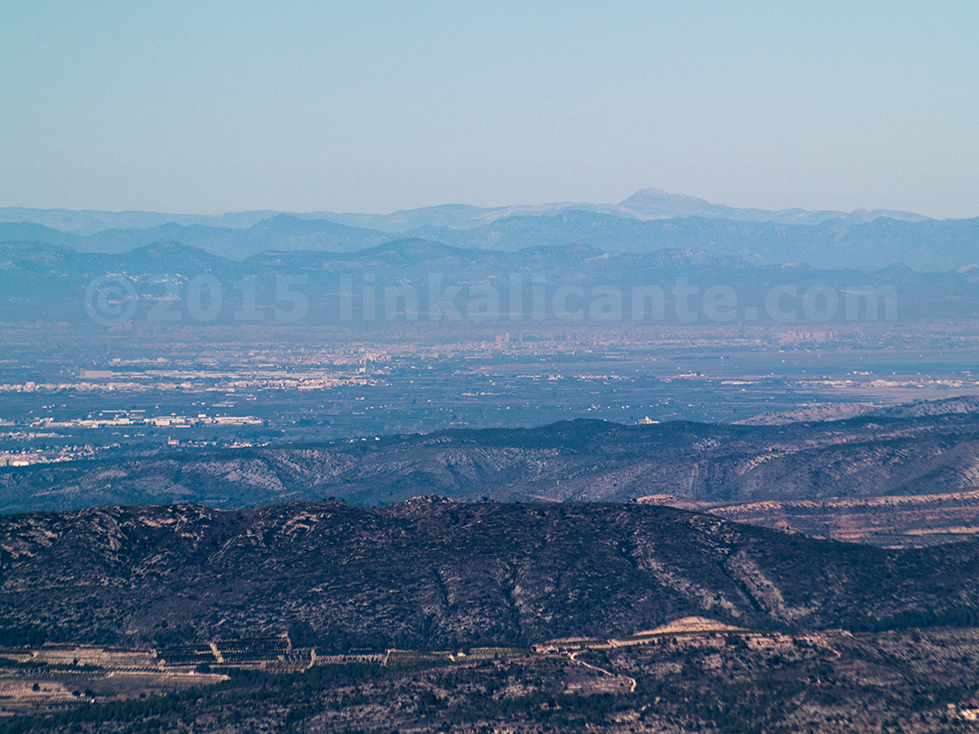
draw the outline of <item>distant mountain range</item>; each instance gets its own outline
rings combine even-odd
[[[787,224],[816,224],[832,219],[842,219],[854,223],[865,223],[881,217],[907,221],[922,221],[929,218],[917,214],[892,210],[812,211],[793,209],[776,211],[734,208],[710,203],[692,196],[672,194],[656,188],[644,188],[618,204],[564,203],[537,205],[520,205],[490,208],[459,204],[450,204],[398,211],[390,214],[364,214],[327,212],[295,213],[265,210],[209,215],[174,214],[140,211],[113,212],[88,210],[38,209],[15,207],[0,208],[0,223],[36,223],[68,233],[86,235],[109,229],[145,229],[171,223],[187,226],[194,224],[216,227],[246,228],[279,214],[290,214],[298,218],[320,219],[362,228],[370,228],[391,233],[402,233],[424,226],[467,228],[479,226],[491,221],[519,215],[553,216],[568,210],[588,211],[642,219],[657,219],[683,217],[719,218],[756,222],[769,221]]]
[[[912,321],[924,319],[967,319],[979,316],[979,267],[943,273],[919,273],[901,265],[870,273],[844,269],[826,270],[803,265],[757,265],[736,256],[686,249],[609,253],[593,245],[547,245],[510,251],[455,247],[427,239],[402,239],[347,253],[303,249],[255,254],[242,261],[167,240],[113,254],[79,252],[64,245],[0,242],[0,321],[89,322],[100,284],[127,289],[133,308],[121,321],[195,320],[205,280],[219,290],[204,321],[236,324],[246,310],[264,323],[281,317],[290,290],[303,294],[304,307],[289,318],[310,323],[378,324],[399,321],[466,318],[503,323],[516,320],[711,323],[766,321],[796,322],[808,329],[857,321]],[[480,316],[477,309],[483,296],[492,296],[491,310]],[[256,228],[225,231],[247,239]],[[709,293],[729,298],[719,310]],[[278,227],[283,221],[279,217],[258,226]],[[537,291],[542,295],[540,312],[533,311]],[[677,286],[694,289],[678,296]],[[251,305],[244,301],[247,286]],[[349,232],[343,225],[327,225]]]
[[[854,224],[863,224],[882,218],[913,222],[923,221],[929,218],[918,214],[891,210],[857,210],[846,212],[830,210],[810,211],[797,208],[776,211],[753,209],[743,209],[714,204],[692,196],[671,194],[657,188],[646,188],[640,190],[619,204],[623,210],[634,212],[642,218],[668,218],[687,217],[716,218],[754,222],[774,222],[784,224],[800,224],[815,225],[826,221],[839,219]]]
[[[887,211],[823,212],[738,209],[646,188],[617,205],[565,204],[484,208],[461,205],[445,205],[383,215],[338,214],[326,212],[293,215],[267,211],[207,216],[158,214],[150,212],[76,212],[65,210],[0,209],[0,242],[34,242],[65,245],[82,252],[122,253],[163,240],[177,241],[222,256],[240,260],[268,251],[352,252],[406,238],[420,238],[458,247],[511,252],[529,247],[586,245],[610,252],[650,252],[666,249],[702,250],[720,256],[737,256],[756,264],[807,263],[815,267],[874,270],[899,263],[920,271],[939,271],[976,264],[979,259],[979,219],[936,221],[913,213]]]

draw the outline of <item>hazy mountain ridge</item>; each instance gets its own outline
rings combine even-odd
[[[655,188],[643,188],[621,202],[619,206],[634,211],[640,216],[653,218],[706,217],[759,222],[768,221],[786,224],[800,224],[815,225],[828,220],[839,219],[854,223],[866,223],[882,217],[905,221],[923,221],[930,218],[913,213],[891,210],[870,210],[860,209],[849,212],[830,210],[811,211],[798,208],[774,211],[768,210],[735,208],[711,203],[696,197],[674,194]]]
[[[833,220],[814,225],[785,224],[696,217],[642,221],[599,213],[570,210],[555,216],[513,216],[465,229],[425,225],[399,234],[355,227],[329,221],[280,215],[245,228],[224,228],[193,224],[185,226],[171,223],[147,229],[109,230],[86,236],[67,234],[32,224],[0,224],[0,242],[35,241],[67,245],[81,252],[121,253],[162,240],[176,240],[237,261],[268,251],[314,250],[326,253],[351,252],[406,238],[428,239],[467,249],[515,251],[532,247],[583,244],[611,252],[652,252],[665,249],[704,250],[720,256],[738,256],[760,265],[802,261],[815,267],[878,269],[899,263],[920,271],[939,271],[975,264],[979,229],[979,219],[942,221],[899,221],[882,218],[865,224]]]
[[[206,217],[144,213],[98,213],[13,209],[0,210],[0,241],[33,241],[67,245],[79,251],[120,253],[165,239],[177,240],[238,261],[266,251],[314,250],[325,252],[349,252],[404,238],[423,238],[465,248],[513,251],[535,246],[585,244],[610,252],[647,252],[665,249],[705,250],[723,256],[738,256],[763,265],[802,261],[821,268],[879,269],[897,263],[928,272],[976,264],[979,220],[935,220],[903,212],[827,212],[740,210],[647,188],[618,205],[563,204],[490,208],[448,205],[383,215],[289,214],[252,212]],[[114,226],[97,227],[104,220]]]
[[[32,223],[79,236],[89,235],[109,229],[146,229],[172,223],[185,226],[194,224],[229,227],[249,227],[260,221],[270,218],[280,213],[272,210],[259,211],[234,212],[217,215],[198,215],[137,211],[112,211],[28,208],[22,207],[0,207],[0,223]]]
[[[468,230],[420,229],[412,234],[466,247],[515,250],[536,244],[561,245],[576,243],[591,245],[610,252],[647,252],[662,249],[686,249],[707,251],[720,256],[737,256],[758,264],[804,263],[820,268],[878,269],[900,264],[922,271],[936,271],[973,264],[976,260],[976,245],[979,241],[979,219],[944,221],[899,221],[882,218],[865,223],[830,220],[811,225],[742,221],[694,217],[641,221],[588,212],[570,211],[555,217],[513,217]]]
[[[177,241],[205,250],[211,254],[239,260],[270,250],[320,250],[326,252],[343,252],[364,249],[391,239],[379,231],[354,228],[324,220],[307,220],[281,214],[245,227],[218,227],[194,223],[183,225],[172,222],[144,229],[109,229],[85,236],[61,233],[38,225],[0,224],[0,241],[36,241],[69,246],[75,251],[96,254],[122,254],[163,241]]]
[[[532,429],[451,430],[433,434],[329,445],[186,451],[106,463],[80,462],[0,470],[0,512],[60,510],[111,504],[155,504],[176,501],[205,503],[213,507],[232,508],[332,496],[365,505],[391,504],[431,492],[470,502],[486,497],[501,501],[621,501],[649,495],[667,495],[690,500],[733,503],[766,500],[807,500],[832,497],[857,498],[962,492],[979,488],[979,414],[950,414],[912,418],[860,418],[828,423],[769,426],[741,426],[676,422],[636,427],[581,419]]]
[[[323,219],[351,226],[377,229],[387,232],[404,232],[423,226],[467,228],[497,219],[523,214],[553,215],[569,209],[641,218],[668,218],[695,216],[751,221],[771,221],[813,224],[830,219],[844,219],[855,222],[866,222],[882,216],[909,221],[920,221],[928,218],[918,214],[890,210],[814,211],[795,209],[776,211],[737,208],[714,204],[692,196],[673,194],[654,188],[643,188],[618,204],[599,204],[579,202],[483,207],[461,204],[445,204],[383,214],[344,213],[320,211],[303,213],[262,210],[209,215],[172,214],[142,211],[111,212],[107,211],[0,207],[0,223],[33,223],[76,234],[90,234],[107,229],[149,228],[171,223],[244,228],[280,214],[303,218]]]
[[[822,422],[847,419],[862,416],[875,416],[897,418],[903,418],[960,413],[979,413],[979,396],[969,395],[939,401],[926,401],[904,405],[884,406],[867,403],[827,403],[815,405],[791,411],[766,413],[735,423],[743,425],[781,425],[800,422]]]
[[[693,310],[702,322],[714,320],[699,312],[702,295],[715,285],[733,289],[736,296],[735,321],[753,307],[754,319],[770,320],[768,295],[774,287],[788,287],[780,304],[810,328],[863,317],[865,312],[848,310],[845,292],[875,289],[876,299],[891,298],[873,318],[893,320],[969,318],[979,313],[979,269],[920,274],[898,266],[873,272],[816,269],[805,265],[757,266],[735,256],[723,256],[698,250],[671,249],[648,252],[607,253],[591,245],[539,246],[511,252],[455,247],[431,240],[403,239],[348,253],[326,253],[303,250],[263,253],[240,262],[172,241],[159,242],[119,254],[81,253],[65,246],[0,242],[0,321],[91,322],[85,304],[90,284],[105,276],[125,276],[140,301],[132,320],[143,320],[171,286],[181,295],[190,279],[203,275],[218,277],[225,297],[217,322],[232,322],[243,278],[255,277],[257,305],[268,309],[277,305],[277,277],[299,278],[309,307],[301,316],[309,323],[334,323],[345,313],[356,320],[363,313],[360,298],[365,276],[372,276],[378,289],[378,308],[384,311],[384,287],[411,287],[420,310],[429,307],[433,275],[446,288],[458,286],[456,306],[463,315],[472,284],[485,284],[496,290],[501,315],[507,313],[514,276],[519,276],[516,287],[528,291],[520,301],[525,310],[529,308],[531,279],[544,275],[549,298],[561,287],[577,288],[587,313],[594,288],[617,288],[622,300],[620,319],[632,318],[632,287],[661,287],[664,303],[660,320],[674,321],[679,311],[672,289],[681,277],[694,287]],[[804,311],[803,296],[811,287],[834,290],[837,302],[827,320],[800,319]],[[644,318],[653,318],[652,310],[642,306]],[[180,309],[187,305],[178,298],[173,307]]]

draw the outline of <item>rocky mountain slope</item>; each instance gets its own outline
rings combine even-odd
[[[790,411],[765,413],[737,422],[746,425],[780,425],[804,422],[819,422],[843,420],[860,416],[872,416],[894,418],[909,418],[932,415],[942,415],[958,413],[979,413],[979,396],[973,395],[964,396],[936,401],[925,401],[902,405],[884,406],[868,403],[822,403]]]
[[[433,493],[471,502],[484,497],[500,501],[554,500],[621,501],[649,495],[668,495],[689,500],[732,503],[765,500],[808,500],[831,497],[866,497],[965,492],[979,487],[979,414],[952,414],[904,418],[860,417],[842,421],[768,426],[749,426],[679,422],[631,426],[588,420],[564,422],[533,429],[456,430],[362,442],[307,446],[178,451],[114,462],[79,462],[0,470],[0,511],[60,510],[111,504],[163,504],[175,501],[204,503],[215,508],[236,508],[283,501],[334,498],[365,505],[390,504]]]
[[[0,518],[0,644],[38,644],[44,641],[159,644],[291,631],[326,649],[404,647],[444,649],[456,645],[522,645],[559,637],[621,635],[653,627],[683,616],[700,615],[738,626],[799,630],[840,627],[858,630],[972,620],[979,611],[979,543],[963,543],[936,549],[892,551],[819,540],[726,522],[712,516],[634,504],[461,504],[430,498],[370,511],[333,502],[269,506],[241,512],[219,512],[199,506],[104,508],[78,512],[17,515]]]
[[[645,504],[656,504],[709,513],[728,520],[803,533],[848,542],[858,542],[887,547],[920,547],[958,541],[979,535],[979,490],[935,495],[906,495],[882,497],[806,500],[771,500],[743,503],[718,503],[690,501],[667,495],[655,495],[638,499]]]

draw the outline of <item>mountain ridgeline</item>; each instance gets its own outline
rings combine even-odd
[[[752,426],[678,422],[629,426],[593,420],[579,420],[530,429],[449,430],[431,434],[322,445],[224,449],[173,450],[162,455],[103,462],[82,461],[0,470],[0,512],[77,509],[102,505],[195,502],[230,509],[294,500],[316,500],[331,497],[366,506],[385,505],[432,493],[463,501],[623,501],[653,495],[716,503],[930,495],[968,492],[979,488],[979,412],[916,415],[914,406],[906,409],[913,417],[864,416],[835,422]],[[948,411],[974,409],[974,399],[948,402]]]
[[[662,219],[685,217],[721,218],[739,221],[772,222],[787,224],[817,224],[828,220],[839,219],[854,223],[866,223],[882,217],[911,222],[926,221],[928,217],[908,212],[890,210],[808,211],[799,208],[777,211],[736,208],[713,204],[696,197],[673,194],[654,188],[644,188],[618,204],[599,204],[566,202],[556,204],[511,206],[490,208],[459,204],[447,204],[399,211],[389,214],[357,214],[329,212],[294,214],[297,218],[326,220],[340,224],[389,232],[404,232],[424,226],[436,226],[465,229],[517,215],[553,216],[569,211],[582,211],[609,214],[627,218]],[[81,236],[107,230],[144,229],[170,223],[244,229],[284,212],[261,210],[215,215],[193,215],[138,211],[112,212],[105,211],[0,207],[0,223],[33,223]]]
[[[167,239],[239,261],[266,252],[311,251],[329,253],[349,253],[404,239],[426,239],[459,248],[511,252],[533,247],[562,247],[581,244],[605,252],[648,253],[663,250],[697,250],[721,257],[739,257],[753,264],[805,263],[815,268],[877,270],[894,265],[935,272],[976,264],[976,245],[979,240],[979,219],[941,221],[897,211],[813,212],[796,209],[777,212],[715,205],[694,197],[672,195],[648,188],[615,205],[567,204],[490,208],[450,205],[379,215],[320,213],[291,215],[273,212],[248,212],[215,216],[170,215],[145,212],[72,212],[64,210],[0,209],[0,242],[32,242],[68,246],[77,251],[119,254]]]
[[[271,323],[276,321],[375,326],[396,321],[470,320],[490,323],[599,321],[685,324],[800,323],[812,328],[837,323],[975,318],[979,311],[979,268],[941,273],[919,273],[902,266],[875,271],[821,270],[805,265],[756,265],[737,256],[721,256],[702,251],[667,249],[645,252],[608,253],[591,245],[532,246],[513,252],[454,247],[426,239],[402,239],[350,253],[300,251],[264,253],[239,261],[168,240],[117,254],[82,253],[64,246],[24,242],[0,244],[0,322],[107,323],[95,312],[105,294],[111,299],[106,314],[135,322]]]

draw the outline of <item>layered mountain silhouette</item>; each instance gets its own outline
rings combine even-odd
[[[801,264],[759,265],[736,255],[721,255],[704,250],[672,248],[641,252],[610,253],[588,244],[530,246],[512,251],[457,247],[432,239],[408,238],[342,253],[297,249],[261,253],[243,260],[228,258],[169,239],[114,254],[80,252],[67,246],[24,242],[0,242],[0,320],[92,323],[85,306],[91,284],[105,277],[126,279],[140,302],[131,319],[146,320],[153,306],[176,293],[175,309],[184,308],[188,282],[198,276],[216,277],[221,284],[224,303],[215,321],[232,323],[241,297],[242,278],[255,278],[258,307],[275,308],[278,302],[276,278],[295,278],[310,308],[302,314],[305,323],[334,323],[343,318],[358,320],[364,311],[360,298],[367,278],[378,288],[378,308],[383,310],[385,288],[410,288],[419,311],[413,317],[428,320],[433,275],[444,288],[457,287],[457,309],[463,314],[474,283],[491,287],[497,295],[502,319],[514,301],[530,309],[530,284],[542,278],[549,304],[546,317],[553,318],[553,296],[560,288],[579,294],[566,303],[588,314],[592,295],[611,286],[621,295],[619,321],[633,319],[633,289],[659,288],[664,304],[661,322],[678,319],[673,289],[680,278],[695,289],[691,304],[699,324],[713,321],[700,312],[701,302],[710,288],[725,287],[736,294],[732,320],[772,320],[771,289],[780,288],[777,318],[802,321],[811,329],[829,322],[974,318],[979,311],[979,268],[966,268],[940,273],[920,273],[899,265],[866,273],[850,269],[826,270]],[[813,318],[806,316],[805,294],[814,288],[824,294],[828,288],[834,299]],[[316,234],[295,235],[302,246],[311,246]],[[512,287],[527,290],[524,298],[511,298]],[[234,230],[246,238],[252,230]]]
[[[65,245],[82,252],[121,253],[162,240],[175,240],[237,261],[268,251],[351,252],[406,238],[428,239],[463,248],[510,251],[539,246],[587,245],[609,252],[650,252],[665,249],[703,250],[719,256],[737,256],[758,264],[807,263],[815,267],[874,269],[900,264],[922,271],[939,271],[976,264],[979,220],[934,220],[910,213],[885,210],[856,212],[736,209],[654,189],[643,189],[619,204],[601,205],[574,203],[493,208],[447,205],[382,215],[255,212],[214,216],[171,215],[146,212],[73,212],[65,210],[0,209],[0,242],[26,241]]]

